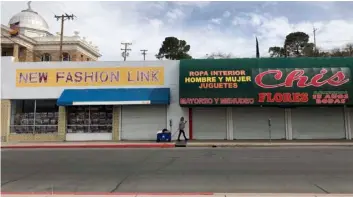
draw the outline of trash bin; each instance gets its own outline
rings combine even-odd
[[[157,138],[156,141],[159,142],[171,142],[171,132],[163,130],[162,132],[158,132],[157,134]]]

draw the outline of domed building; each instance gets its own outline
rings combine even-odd
[[[49,27],[47,23],[43,17],[36,12],[31,9],[30,2],[28,4],[28,8],[15,15],[10,19],[9,24],[13,24],[19,22],[20,32],[29,37],[41,37],[48,36],[52,35],[49,32]]]
[[[72,36],[66,36],[64,31],[62,47],[62,55],[59,54],[60,44],[60,33],[53,35],[50,31],[49,26],[45,19],[42,16],[32,9],[31,2],[28,2],[28,7],[10,18],[8,25],[1,25],[1,56],[13,56],[16,61],[24,62],[41,61],[60,61],[60,56],[62,57],[62,61],[96,61],[101,55],[97,46],[93,45],[92,42],[88,42],[85,37],[81,38],[78,31],[75,31]],[[12,36],[15,31],[16,35]]]

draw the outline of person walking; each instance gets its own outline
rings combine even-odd
[[[184,121],[184,117],[181,117],[180,119],[179,126],[178,131],[179,129],[178,141],[180,141],[180,137],[182,133],[183,135],[183,136],[186,142],[188,139],[186,137],[184,129],[185,129],[185,125],[187,121]]]

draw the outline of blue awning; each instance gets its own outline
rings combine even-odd
[[[85,105],[129,105],[152,104],[169,104],[170,100],[170,88],[122,88],[120,89],[68,89],[63,91],[63,92],[57,101],[57,106]]]

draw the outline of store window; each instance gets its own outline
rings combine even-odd
[[[112,118],[113,106],[72,106],[68,108],[67,133],[112,133]]]
[[[71,57],[69,53],[64,52],[62,55],[62,56],[63,59],[61,60],[66,61],[71,61]]]
[[[45,61],[46,62],[51,61],[51,55],[47,53],[43,54],[41,57],[41,61]]]
[[[58,107],[56,104],[56,100],[12,100],[10,132],[19,134],[32,133],[54,133],[58,131],[57,127],[58,125]]]

